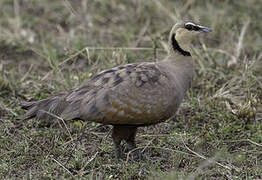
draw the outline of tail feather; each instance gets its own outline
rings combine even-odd
[[[37,106],[35,106],[33,107],[26,112],[26,114],[22,115],[20,118],[20,119],[25,120],[30,119],[34,117],[35,117],[35,115],[37,111]],[[23,109],[25,109],[24,107]]]
[[[40,105],[47,101],[48,100],[43,100],[39,101],[35,101],[29,102],[23,101],[21,104],[21,108],[29,111],[25,112],[27,113],[23,115],[20,117],[22,120],[30,119],[34,117],[35,117],[38,112],[39,108],[39,104]]]
[[[23,101],[22,103],[21,101],[21,105],[22,109],[26,109],[27,110],[36,103],[37,103],[37,101],[27,102],[28,101]],[[38,102],[39,102],[39,101],[38,100]]]
[[[28,111],[20,118],[23,120],[30,119],[35,117],[37,119],[41,119],[50,120],[55,119],[55,116],[59,116],[67,107],[70,103],[64,99],[65,98],[60,96],[56,96],[51,98],[42,100],[41,101],[27,102],[22,102],[21,106],[22,106],[23,109],[27,109]]]

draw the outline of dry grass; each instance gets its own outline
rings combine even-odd
[[[167,0],[159,1],[107,1],[67,0],[63,1],[53,0],[42,1],[24,0],[1,0],[0,5],[0,153],[0,175],[4,179],[26,178],[31,179],[49,178],[108,179],[262,179],[262,101],[262,53],[262,34],[261,9],[259,0],[228,1],[200,1],[191,0],[176,2]],[[18,119],[24,112],[19,105],[22,100],[38,100],[75,86],[102,69],[132,62],[151,61],[158,60],[165,56],[165,44],[169,30],[176,20],[181,19],[190,19],[212,28],[214,32],[206,36],[201,36],[193,48],[196,65],[196,76],[192,90],[188,94],[176,117],[158,125],[139,129],[139,133],[137,137],[138,147],[146,157],[145,161],[134,162],[127,158],[119,161],[115,160],[109,126],[102,126],[89,122],[65,122],[60,118],[49,127],[44,121],[29,120],[23,122]]]

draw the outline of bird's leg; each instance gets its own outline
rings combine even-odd
[[[131,150],[135,149],[136,147],[135,142],[135,138],[137,127],[138,126],[124,125],[114,125],[113,128],[112,136],[115,148],[115,154],[117,158],[120,158],[121,156],[121,148],[120,144],[122,140],[125,140],[128,146],[128,149]],[[139,153],[136,149],[135,151],[132,151],[133,158],[135,159],[139,159]]]
[[[121,144],[122,138],[119,133],[119,129],[118,126],[113,126],[112,137],[114,145],[115,156],[117,159],[121,158]]]
[[[130,127],[126,130],[127,136],[126,135],[125,140],[127,144],[130,151],[132,151],[133,159],[140,159],[140,155],[138,150],[133,150],[136,148],[135,139],[137,128],[136,126],[128,126]]]
[[[134,140],[127,140],[126,142],[128,146],[129,150],[132,150],[136,148],[136,146]]]
[[[131,154],[133,157],[133,159],[138,160],[136,159],[140,159],[140,155],[138,150],[133,150],[136,148],[135,141],[133,140],[126,140],[127,146],[128,144],[129,151],[132,151]]]
[[[113,142],[114,144],[115,157],[118,159],[121,158],[121,141],[112,139],[115,141]]]
[[[135,141],[135,139],[137,127],[133,126],[130,126],[130,127],[126,129],[125,134],[126,132],[125,140],[128,146],[129,150],[131,150],[135,148],[136,148]]]

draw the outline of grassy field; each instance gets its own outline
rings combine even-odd
[[[221,1],[188,0],[184,1],[158,0],[147,1],[131,0],[95,0],[44,0],[0,0],[0,175],[1,179],[56,179],[60,178],[85,179],[262,179],[262,33],[262,5],[260,0]],[[144,161],[133,161],[128,158],[119,161],[114,158],[113,144],[110,135],[111,126],[103,126],[94,123],[78,121],[64,122],[57,120],[51,126],[42,121],[31,120],[21,121],[18,117],[24,113],[19,104],[24,100],[38,100],[71,88],[105,68],[133,62],[162,60],[166,53],[165,47],[169,30],[176,21],[181,19],[191,20],[214,29],[212,33],[200,36],[193,46],[193,57],[195,61],[196,71],[193,87],[188,93],[176,117],[158,125],[140,128],[137,137],[138,147],[145,156]]]

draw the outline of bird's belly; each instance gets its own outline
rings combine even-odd
[[[108,107],[102,110],[102,114],[104,115],[104,119],[101,121],[102,123],[113,124],[137,125],[154,124],[161,122],[169,118],[174,115],[180,103],[178,97],[174,96],[170,97],[170,94],[168,93],[165,95],[158,91],[159,94],[151,93],[146,94],[130,94],[126,95],[126,94],[111,95],[110,102]]]

